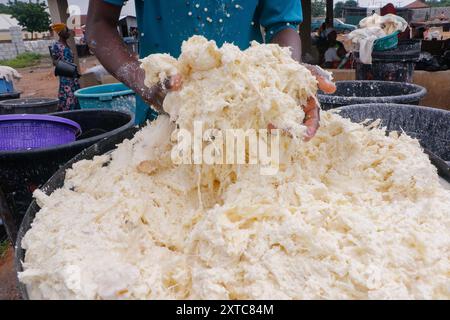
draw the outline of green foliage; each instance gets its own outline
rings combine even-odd
[[[358,2],[354,0],[347,0],[346,2],[345,0],[344,6],[347,7],[358,7]]]
[[[23,68],[35,65],[39,62],[42,56],[39,54],[31,52],[27,52],[19,55],[16,58],[8,60],[0,60],[0,65],[8,66],[13,68],[15,69],[19,68]]]
[[[317,17],[324,16],[326,11],[326,1],[324,0],[315,0],[311,2],[311,11],[312,17]]]
[[[337,17],[342,17],[343,15],[345,3],[340,1],[336,3],[334,9],[334,16]]]
[[[435,0],[431,0],[427,1],[423,1],[427,4],[432,7],[445,7],[450,6],[450,0],[443,0],[439,1]]]
[[[357,1],[352,0],[351,0],[344,1],[340,1],[335,4],[334,11],[334,17],[343,17],[344,11],[344,7],[358,7],[358,5]]]
[[[0,14],[11,14],[11,10],[10,10],[9,6],[8,6],[5,4],[0,4]]]
[[[18,20],[19,24],[29,32],[43,32],[48,31],[51,23],[49,15],[46,10],[47,6],[44,2],[37,1],[36,3],[28,2],[14,1],[16,2],[9,1],[8,6],[12,16]]]
[[[0,242],[0,259],[3,258],[4,255],[7,251],[9,247],[9,245],[10,245],[8,240],[5,240]]]

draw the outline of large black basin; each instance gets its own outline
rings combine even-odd
[[[403,104],[418,105],[421,99],[425,96],[427,92],[425,88],[414,84],[386,81],[336,81],[336,92],[332,94],[325,94],[321,92],[317,95],[323,109],[327,110],[353,104],[384,103],[392,103]]]
[[[0,101],[12,99],[16,99],[20,98],[21,92],[16,92],[18,91],[14,92],[0,93]]]
[[[340,108],[341,115],[348,118],[355,122],[360,122],[370,118],[381,118],[384,125],[388,126],[388,130],[397,130],[400,128],[408,128],[408,133],[419,138],[424,145],[442,156],[446,155],[450,147],[448,142],[444,147],[441,143],[450,139],[450,112],[425,107],[385,104],[375,105],[357,105]],[[65,177],[66,170],[72,167],[73,164],[81,160],[87,159],[91,159],[95,156],[104,154],[112,150],[125,139],[130,139],[135,133],[138,130],[134,127],[99,142],[84,151],[60,168],[42,188],[46,194],[50,194],[57,189],[63,186]],[[15,263],[17,272],[23,272],[22,261],[24,261],[26,251],[22,248],[21,243],[23,237],[30,228],[36,214],[40,209],[36,202],[37,201],[33,201],[27,211],[19,230],[15,247]],[[450,167],[437,157],[430,157],[433,164],[442,168],[444,166],[448,174],[450,171]],[[28,299],[28,293],[25,285],[19,282],[18,286],[23,299]],[[449,182],[448,176],[442,176]]]
[[[47,194],[50,194],[57,189],[63,186],[65,178],[66,170],[72,167],[73,164],[81,160],[87,159],[91,159],[95,156],[104,154],[116,148],[117,144],[121,143],[124,139],[131,139],[137,131],[137,127],[129,127],[129,128],[107,138],[102,140],[81,152],[59,169],[41,189]],[[24,261],[25,255],[25,251],[21,246],[21,242],[24,235],[30,228],[36,214],[40,209],[35,200],[33,200],[24,217],[17,236],[17,240],[15,246],[15,259],[16,271],[19,272],[23,271],[21,261]],[[19,282],[18,284],[19,290],[23,299],[28,299],[28,294],[26,288],[26,286]]]
[[[5,152],[0,152],[0,191],[3,191],[4,197],[1,197],[2,192],[0,192],[0,201],[7,203],[4,207],[8,208],[14,218],[9,227],[19,226],[24,215],[32,200],[32,193],[35,189],[40,187],[63,165],[83,150],[99,141],[108,137],[113,137],[121,133],[134,126],[134,119],[129,113],[117,111],[107,110],[90,109],[55,113],[54,115],[73,120],[80,124],[83,133],[75,142],[55,147],[31,150],[27,151]]]
[[[350,119],[354,122],[361,122],[367,119],[381,119],[383,126],[387,127],[387,131],[403,131],[410,136],[418,139],[422,146],[429,150],[442,159],[446,161],[450,161],[450,111],[426,107],[410,105],[390,104],[368,104],[366,105],[352,105],[343,107],[339,109],[342,116]]]
[[[22,99],[12,99],[8,100],[0,101],[0,114],[42,114],[53,113],[57,111],[58,107],[58,99],[44,98],[24,98]]]

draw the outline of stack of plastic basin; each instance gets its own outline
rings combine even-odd
[[[337,90],[332,94],[325,94],[319,91],[318,99],[323,109],[326,110],[353,104],[384,103],[392,103],[403,104],[418,105],[421,99],[426,95],[427,91],[425,88],[415,84],[386,81],[337,81],[336,86]]]
[[[46,98],[25,98],[23,99],[12,99],[0,101],[0,115],[5,114],[44,114],[53,113],[57,111],[58,107],[58,99]]]

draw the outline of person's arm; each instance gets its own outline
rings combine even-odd
[[[151,88],[146,87],[144,84],[145,75],[144,70],[140,68],[140,63],[135,55],[131,54],[126,47],[117,30],[117,24],[120,16],[121,6],[112,4],[105,1],[97,0],[91,0],[89,4],[86,33],[87,44],[108,72],[110,72],[113,76],[133,90],[146,101],[156,108],[161,108],[166,92],[161,84],[156,85]],[[166,82],[164,87],[169,90],[174,89],[178,89],[181,84],[181,78],[175,77]]]
[[[272,37],[271,42],[276,43],[283,47],[290,47],[293,59],[301,63],[301,42],[300,37],[297,31],[291,28],[287,28],[282,30]]]
[[[291,48],[292,56],[296,61],[301,62],[301,41],[297,29],[303,18],[301,4],[300,0],[262,0],[261,25],[265,28],[266,36],[266,42],[276,43],[282,46]],[[316,97],[311,97],[304,108],[305,116],[304,123],[307,128],[305,140],[309,140],[313,138],[319,128],[320,116],[320,111]],[[306,64],[302,64],[317,78],[319,88],[325,92],[330,93],[334,92],[336,89],[333,83],[328,79],[328,75],[319,67]]]
[[[260,22],[265,31],[265,43],[276,43],[284,47],[290,47],[292,51],[292,55],[294,59],[300,62],[301,60],[301,44],[298,32],[298,25],[302,22],[303,18],[301,4],[300,0],[262,0],[260,3],[261,16],[260,14]]]

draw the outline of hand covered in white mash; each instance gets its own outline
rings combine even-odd
[[[179,75],[175,75],[167,78],[162,82],[158,82],[149,88],[143,85],[141,90],[138,90],[138,92],[141,92],[141,97],[148,103],[154,107],[158,111],[162,111],[163,102],[168,92],[173,91],[180,90],[182,83],[182,77]]]
[[[148,103],[154,107],[158,111],[163,111],[163,103],[166,96],[169,92],[180,90],[182,85],[182,77],[179,73],[176,67],[177,60],[167,54],[154,54],[152,56],[151,63],[141,62],[146,65],[147,73],[141,67],[139,71],[138,87],[135,91]]]
[[[305,116],[304,123],[307,128],[305,139],[306,142],[313,138],[317,131],[320,125],[320,109],[316,99],[312,97],[308,99],[307,104],[304,108]],[[330,73],[315,65],[305,64],[301,64],[305,67],[317,78],[318,84],[319,89],[326,93],[333,93],[336,91],[336,87],[332,80]]]
[[[331,74],[315,66],[300,64],[292,58],[290,49],[276,44],[259,44],[255,42],[247,49],[243,51],[231,44],[226,43],[220,48],[213,42],[199,36],[195,36],[183,43],[180,57],[176,59],[167,54],[153,54],[141,60],[141,67],[145,72],[145,85],[150,89],[158,83],[163,83],[169,78],[180,74],[184,83],[180,90],[170,92],[167,96],[161,95],[160,104],[164,98],[163,108],[170,116],[171,120],[177,123],[178,127],[190,130],[196,120],[204,121],[206,128],[221,129],[225,128],[248,129],[277,128],[294,138],[309,140],[314,136],[319,126],[319,108],[316,97],[318,87],[326,92],[333,92],[335,87],[331,80]]]
[[[306,105],[303,108],[305,115],[303,122],[307,128],[304,140],[307,141],[311,140],[315,135],[320,126],[320,107],[317,100],[315,96],[308,98]],[[336,91],[336,87],[332,80],[331,74],[318,66],[302,63],[301,65],[308,69],[311,73],[316,79],[318,83],[318,88],[326,93],[333,93]],[[273,124],[269,124],[268,129],[277,129]]]

